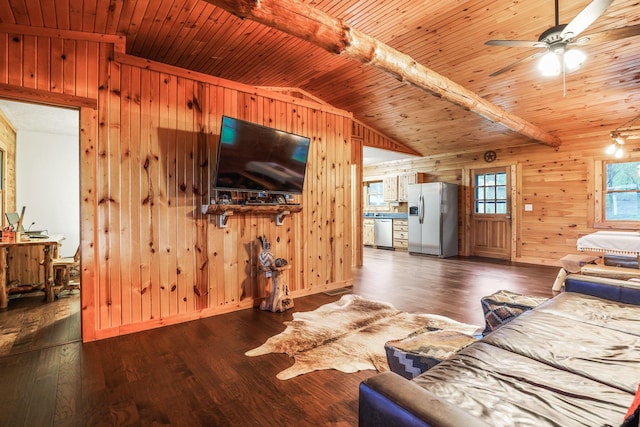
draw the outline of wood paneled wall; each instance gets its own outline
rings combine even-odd
[[[81,106],[81,219],[83,339],[88,341],[254,306],[265,293],[264,284],[256,269],[259,234],[269,237],[274,255],[288,259],[292,267],[287,280],[294,297],[350,284],[352,258],[351,115],[333,108],[124,55],[120,38],[104,40],[80,33],[32,34],[38,30],[24,28],[28,34],[2,33],[0,25],[0,94],[20,100],[23,96],[55,104]],[[276,226],[272,216],[233,215],[224,229],[216,226],[215,217],[202,214],[201,206],[215,198],[212,185],[221,118],[223,114],[311,137],[311,144],[304,194],[298,198],[303,212],[287,216],[282,226]]]
[[[513,214],[513,226],[515,235],[512,261],[560,266],[559,259],[570,253],[577,253],[576,242],[579,237],[594,232],[593,221],[594,163],[607,158],[603,151],[610,142],[599,137],[601,129],[586,129],[578,135],[562,135],[563,145],[557,149],[533,145],[506,150],[497,150],[497,160],[491,164],[483,161],[483,152],[452,155],[440,155],[365,167],[364,176],[381,176],[416,171],[429,173],[431,181],[453,182],[461,185],[460,234],[460,255],[468,255],[469,236],[468,231],[470,211],[469,174],[471,170],[504,165],[516,166],[515,199],[516,208]],[[639,144],[627,146],[626,158],[632,161],[640,160]],[[524,203],[533,204],[533,212],[524,212]]]
[[[0,223],[3,227],[8,224],[4,212],[18,212],[16,205],[16,144],[17,138],[16,131],[6,116],[0,110],[0,149],[4,152],[2,170],[2,177],[4,181],[0,189],[0,201],[3,205],[3,210],[1,214]],[[42,258],[41,254],[41,250],[30,248],[13,248],[8,251],[9,265],[7,276],[9,282],[16,281],[20,283],[39,283],[43,281],[43,273],[42,269],[24,268],[28,266],[38,265]]]
[[[4,153],[2,168],[2,175],[3,181],[1,191],[2,198],[0,201],[2,204],[5,212],[11,212],[16,211],[16,195],[15,191],[16,185],[16,131],[5,115],[0,111],[0,148]],[[7,225],[6,217],[0,218],[0,224]]]
[[[410,147],[393,140],[379,132],[356,120],[354,120],[352,134],[354,138],[357,138],[363,141],[365,146],[394,151],[410,154],[418,156],[421,154]]]

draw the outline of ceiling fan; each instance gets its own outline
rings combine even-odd
[[[613,29],[578,37],[586,29],[606,10],[613,0],[594,0],[583,9],[567,24],[559,24],[559,0],[555,0],[555,25],[541,33],[537,41],[513,40],[490,40],[485,43],[487,45],[532,48],[540,48],[545,50],[523,58],[490,74],[493,77],[508,71],[521,63],[541,57],[539,65],[543,74],[552,76],[579,68],[586,57],[581,51],[571,48],[575,45],[579,46],[593,43],[618,40],[629,37],[640,35],[640,24]]]

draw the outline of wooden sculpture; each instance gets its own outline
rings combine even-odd
[[[260,266],[260,270],[264,272],[267,283],[271,282],[271,293],[260,303],[260,309],[275,312],[283,312],[294,306],[293,300],[289,295],[288,285],[285,278],[281,273],[290,268],[286,260],[279,258],[275,258],[271,251],[271,245],[265,235],[257,238],[260,241],[262,250],[259,255]]]

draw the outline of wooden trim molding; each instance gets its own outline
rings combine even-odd
[[[330,104],[323,100],[315,96],[300,88],[294,87],[288,87],[266,86],[257,86],[258,88],[272,92],[280,93],[300,99],[305,99],[316,102],[320,104],[330,106]]]
[[[523,165],[520,163],[516,163],[515,168],[515,174],[512,188],[515,193],[514,199],[515,203],[513,207],[512,217],[513,219],[512,225],[515,241],[514,239],[512,250],[512,261],[520,258],[522,254],[522,233],[521,229],[522,219],[522,211],[524,208],[524,200],[522,192],[523,186]]]
[[[421,157],[423,155],[415,150],[390,138],[358,120],[354,119],[353,122],[353,129],[352,138],[354,137],[362,139],[365,146],[399,152],[414,155]],[[368,132],[368,136],[364,134]]]
[[[0,32],[5,32],[11,34],[16,34],[47,37],[52,38],[75,40],[81,40],[100,43],[108,43],[113,44],[116,51],[125,53],[126,47],[126,38],[122,36],[107,34],[101,34],[78,31],[66,30],[38,27],[18,25],[16,24],[0,23]]]
[[[97,338],[96,332],[99,328],[98,309],[95,304],[95,295],[99,286],[97,281],[98,277],[96,270],[100,264],[96,262],[99,258],[98,233],[95,223],[98,201],[94,194],[98,172],[96,149],[97,141],[97,108],[84,108],[80,109],[80,196],[80,214],[81,218],[80,225],[80,270],[82,287],[81,298],[81,317],[82,337],[84,342],[92,341]]]
[[[41,104],[45,104],[53,106],[62,107],[92,108],[93,109],[97,108],[97,99],[87,98],[68,94],[51,92],[46,90],[35,89],[0,83],[0,97],[12,100],[21,101],[32,101]]]
[[[520,225],[520,215],[519,206],[522,206],[519,197],[521,193],[521,184],[518,180],[519,176],[518,171],[518,165],[514,164],[509,165],[510,183],[510,190],[511,230],[511,234],[510,238],[511,242],[510,260],[514,260],[517,256],[518,250],[518,240]]]
[[[203,83],[234,89],[240,92],[249,93],[274,99],[346,117],[351,118],[353,117],[352,113],[333,107],[326,103],[320,103],[299,98],[282,92],[269,90],[255,86],[251,86],[202,73],[188,70],[170,65],[118,52],[114,52],[114,60],[119,63],[134,66],[143,69],[165,73],[184,78],[191,79]]]
[[[628,220],[608,220],[605,218],[606,200],[607,195],[605,179],[607,174],[606,167],[607,164],[634,162],[640,161],[640,158],[632,154],[623,159],[613,159],[602,157],[595,157],[588,166],[588,177],[587,181],[589,186],[587,191],[592,192],[589,198],[588,209],[588,219],[589,225],[596,229],[627,230],[636,230],[638,225],[638,221]]]
[[[9,129],[15,134],[17,131],[12,123],[11,123],[2,110],[0,110],[0,127],[4,127],[8,129]],[[4,141],[0,139],[0,143],[4,143]]]

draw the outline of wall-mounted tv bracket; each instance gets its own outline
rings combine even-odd
[[[234,214],[233,210],[229,209],[230,210],[224,210],[216,213],[217,221],[217,226],[220,228],[226,228],[228,219],[229,217],[230,216]],[[209,209],[209,205],[202,205],[201,208],[203,214],[207,214]]]
[[[276,226],[280,226],[283,225],[284,218],[285,216],[290,214],[290,211],[284,211],[277,213],[275,216],[275,222]]]
[[[228,219],[230,218],[228,217],[234,214],[234,212],[232,211],[223,211],[217,216],[218,222],[218,224],[217,224],[219,228],[226,228]]]

